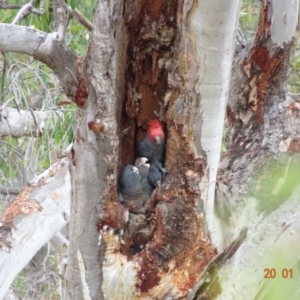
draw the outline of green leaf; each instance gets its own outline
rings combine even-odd
[[[67,0],[67,4],[72,8],[73,11],[75,9],[76,1],[74,0]]]

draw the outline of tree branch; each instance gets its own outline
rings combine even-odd
[[[4,24],[0,24],[0,51],[8,51],[26,54],[33,56],[36,59],[44,63],[53,70],[59,79],[66,95],[75,101],[75,98],[77,90],[77,84],[66,68],[72,71],[76,76],[81,77],[81,69],[77,67],[77,55],[60,40],[61,36],[55,32],[53,33],[47,34],[38,30],[22,26]]]
[[[2,107],[0,110],[1,115],[0,124],[0,137],[7,136],[17,137],[28,136],[34,134],[34,136],[39,129],[38,126],[44,122],[51,116],[57,118],[56,113],[58,112],[52,111],[44,111],[22,110],[18,111],[17,109],[6,107]]]
[[[23,26],[14,25],[6,24],[0,24],[0,51],[7,51],[20,53],[27,54],[33,56],[38,49],[39,46],[46,40],[47,34],[41,31],[31,28]]]
[[[261,293],[266,294],[279,283],[275,279],[271,281],[263,280],[266,273],[264,269],[276,269],[278,278],[282,276],[281,273],[284,268],[293,270],[293,268],[300,258],[300,246],[298,242],[300,235],[300,208],[299,195],[300,187],[298,186],[291,197],[275,211],[269,215],[248,224],[249,228],[247,236],[240,247],[235,249],[231,256],[227,257],[228,248],[217,256],[208,267],[206,271],[190,294],[189,300],[203,299],[209,296],[213,290],[214,295],[214,299],[235,299],[237,294],[242,299],[262,299],[257,296]],[[289,276],[289,279],[283,279],[287,284],[287,280],[293,280]],[[289,299],[294,299],[298,297],[290,296]],[[271,296],[267,299],[273,299]],[[295,290],[290,292],[295,293]]]
[[[25,3],[27,4],[23,5],[19,12],[18,12],[16,16],[11,24],[16,24],[23,19],[25,15],[27,12],[31,12],[33,8],[32,4],[30,3]]]
[[[57,40],[59,41],[63,41],[65,36],[66,24],[67,26],[66,17],[66,13],[65,15],[66,8],[65,1],[63,0],[52,0],[53,13],[54,17],[54,29],[57,33]]]
[[[12,187],[0,186],[0,193],[6,195],[18,195],[20,193],[20,189]]]
[[[1,219],[0,228],[0,300],[4,297],[11,283],[17,275],[26,265],[40,248],[54,236],[61,229],[66,225],[69,219],[70,203],[70,179],[68,167],[68,158],[63,158],[35,179],[31,186],[24,188],[20,194],[14,199],[6,209]]]
[[[69,6],[68,8],[69,12],[77,19],[79,23],[80,23],[84,26],[89,30],[92,31],[93,29],[93,23],[89,20],[76,8],[73,11]]]
[[[1,4],[0,2],[0,8],[1,10],[10,9],[21,9],[25,6],[23,5],[11,5],[7,4],[9,5]],[[44,14],[44,10],[42,5],[40,5],[40,9],[37,9],[32,7],[30,10],[31,13],[34,13],[38,15],[42,15]],[[28,3],[29,4],[33,5],[33,2],[37,2],[36,1],[32,1],[32,3]],[[27,5],[26,3],[25,5]]]

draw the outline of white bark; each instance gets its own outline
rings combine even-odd
[[[272,15],[271,13],[268,15],[269,19],[272,23],[271,30],[271,37],[274,44],[278,44],[278,45],[283,47],[284,43],[289,43],[291,39],[295,37],[298,20],[298,14],[297,14],[299,6],[299,0],[289,0],[285,1],[275,0],[270,2],[272,6]]]
[[[11,249],[0,249],[0,299],[3,299],[12,282],[17,275],[27,264],[39,249],[47,242],[61,229],[66,225],[69,219],[70,203],[70,179],[68,167],[68,159],[66,157],[53,165],[47,170],[35,179],[32,185],[34,189],[28,197],[37,201],[42,207],[41,211],[32,213],[28,216],[16,215],[14,219],[14,225],[16,228],[12,228],[12,238],[13,240]],[[3,236],[0,236],[0,241],[3,246]],[[20,201],[27,200],[21,197]],[[1,227],[4,221],[2,217]]]
[[[5,107],[1,109],[0,130],[0,137],[6,136],[19,137],[38,134],[38,132],[42,132],[44,129],[46,120],[50,117],[58,118],[59,115],[62,119],[63,117],[62,113],[57,111],[58,112],[52,111],[36,111],[22,110],[18,111],[18,110],[14,108]]]
[[[40,45],[46,38],[47,34],[38,30],[24,26],[20,26],[7,24],[0,24],[0,47],[1,51],[8,51],[22,53],[27,54],[33,56]]]
[[[128,261],[126,257],[119,252],[120,246],[120,242],[118,237],[114,234],[113,230],[104,231],[100,233],[99,242],[102,243],[104,242],[108,246],[106,250],[105,257],[106,258],[103,265],[103,271],[104,275],[102,288],[103,288],[104,299],[119,299],[118,295],[122,295],[122,299],[136,299],[137,294],[135,281],[136,282],[138,268],[138,261]],[[148,299],[152,299],[150,295]]]
[[[201,192],[201,197],[204,203],[206,219],[213,243],[216,247],[220,247],[220,231],[214,221],[214,201],[216,177],[220,158],[221,146],[227,98],[230,84],[232,63],[234,51],[234,39],[239,13],[239,1],[208,1],[201,1],[197,4],[193,4],[189,12],[190,18],[190,26],[187,26],[189,42],[185,41],[186,51],[188,52],[192,44],[198,57],[199,72],[194,75],[196,79],[194,87],[199,99],[200,107],[194,107],[195,111],[200,109],[202,116],[202,124],[199,123],[200,120],[191,120],[191,126],[194,133],[194,143],[197,150],[197,154],[207,158],[207,166],[205,180],[200,184]],[[190,66],[190,72],[194,69]],[[192,53],[188,53],[188,58]]]
[[[69,243],[68,239],[64,237],[64,235],[59,232],[51,239],[51,245],[53,245],[57,250],[61,250],[63,248],[67,248],[69,244]]]

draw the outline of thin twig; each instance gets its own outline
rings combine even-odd
[[[41,0],[40,9],[37,9],[33,7],[36,1],[34,0],[24,5],[6,5],[0,4],[0,9],[20,9],[20,10],[15,18],[12,23],[13,24],[15,24],[19,22],[25,18],[29,13],[33,13],[41,16],[42,15],[43,15],[45,11],[43,6],[44,2],[42,1]]]
[[[92,31],[93,29],[93,23],[84,16],[77,8],[74,10],[73,11],[71,7],[68,7],[68,9],[69,13],[75,17],[78,21],[80,23],[88,29],[88,30]]]
[[[69,73],[74,81],[74,82],[76,85],[77,87],[79,83],[79,81],[71,70],[67,67],[66,68],[66,69]]]
[[[2,79],[2,83],[0,99],[0,104],[1,104],[5,103],[3,102],[4,100],[3,101],[4,95],[4,91],[5,79],[7,67],[9,68],[10,67],[10,63],[6,54],[4,51],[1,51],[1,53],[4,59],[3,62],[3,66]]]
[[[34,111],[30,108],[28,108],[30,113],[31,113],[31,114],[33,118],[33,120],[37,130],[35,134],[33,135],[36,136],[41,133],[41,132],[38,125],[37,121],[35,117]]]
[[[22,7],[17,14],[15,18],[11,24],[16,24],[24,18],[24,16],[27,12],[31,12],[33,8],[32,4],[30,3],[28,3],[23,6]]]
[[[0,2],[0,9],[18,9],[22,8],[23,5],[9,5],[1,4]]]
[[[4,186],[0,186],[0,193],[6,195],[18,195],[20,193],[20,189],[19,188],[9,187]]]

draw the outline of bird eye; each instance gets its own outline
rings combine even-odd
[[[129,169],[128,174],[131,174],[132,172],[132,170],[130,170]]]
[[[141,166],[141,163],[139,162],[138,161],[137,166]]]

